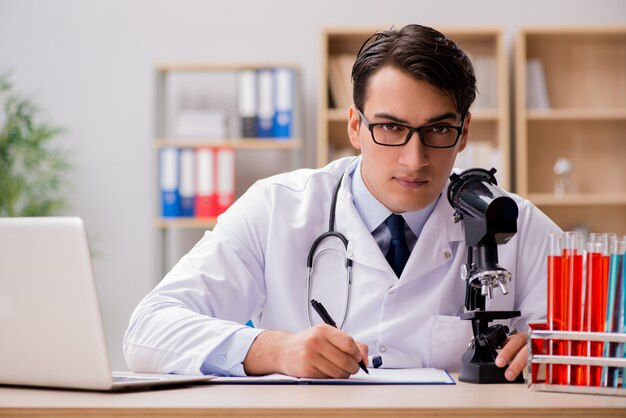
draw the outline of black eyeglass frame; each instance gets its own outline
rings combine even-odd
[[[357,110],[361,120],[370,132],[373,140],[378,145],[391,147],[404,146],[409,142],[414,133],[417,133],[420,140],[421,144],[427,147],[439,149],[445,149],[454,147],[457,143],[463,131],[465,119],[468,113],[462,113],[461,116],[462,121],[460,126],[455,126],[444,124],[433,124],[417,127],[413,127],[397,122],[392,122],[370,123],[359,108]],[[422,130],[435,126],[444,126],[447,128],[454,129],[458,132],[456,138],[453,144],[445,146],[434,146],[426,143],[422,135]],[[396,144],[386,144],[378,142],[375,137],[373,131],[376,126],[389,125],[387,124],[392,124],[403,127],[408,129],[408,132],[404,142]]]

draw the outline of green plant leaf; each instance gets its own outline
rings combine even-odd
[[[40,120],[40,110],[33,102],[15,92],[8,73],[0,74],[0,100],[3,104],[4,115],[0,119],[4,123],[0,128],[0,216],[45,216],[53,214],[67,206],[62,191],[65,181],[64,174],[71,169],[68,156],[53,143],[56,138],[63,130]]]

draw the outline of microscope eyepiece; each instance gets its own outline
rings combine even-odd
[[[468,262],[462,275],[470,288],[474,289],[483,297],[493,298],[493,288],[498,287],[504,295],[508,293],[508,284],[511,279],[511,274],[498,264],[497,245],[507,243],[517,233],[517,219],[519,211],[516,203],[508,194],[498,187],[494,176],[495,168],[488,170],[480,168],[474,168],[450,176],[450,183],[447,194],[448,200],[455,211],[454,219],[463,222],[468,253]]]
[[[517,231],[517,219],[519,212],[517,205],[504,191],[497,186],[497,182],[494,176],[495,167],[488,171],[481,168],[473,168],[458,174],[453,174],[449,177],[451,181],[447,193],[448,201],[455,210],[455,220],[464,220],[468,245],[473,246],[480,242],[487,237],[493,238],[499,244],[506,243]]]

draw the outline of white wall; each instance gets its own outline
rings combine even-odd
[[[255,0],[91,0],[0,0],[0,71],[12,69],[16,86],[36,99],[53,122],[68,129],[59,141],[71,152],[75,167],[72,172],[71,213],[85,218],[96,255],[94,262],[114,368],[125,369],[120,346],[127,320],[135,304],[159,279],[158,232],[151,223],[157,207],[154,197],[154,152],[152,147],[154,96],[153,68],[155,64],[169,62],[293,62],[302,65],[305,118],[304,123],[308,166],[313,164],[318,86],[321,31],[326,26],[349,25],[373,25],[381,28],[408,23],[419,23],[431,25],[498,25],[504,27],[511,47],[518,27],[526,25],[593,25],[626,24],[626,2],[621,0],[536,0],[514,1],[486,0],[441,0],[437,1],[399,0]]]

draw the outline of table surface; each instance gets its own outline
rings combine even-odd
[[[459,382],[454,374],[456,385],[307,385],[303,384],[263,385],[220,384],[208,383],[192,386],[165,389],[119,393],[107,393],[80,391],[8,387],[0,387],[0,415],[43,416],[85,415],[96,416],[200,416],[209,415],[232,416],[280,416],[297,415],[301,417],[324,416],[444,416],[448,414],[458,416],[493,416],[506,415],[542,417],[547,416],[626,416],[626,397],[531,391],[525,384],[497,384],[481,385]]]

